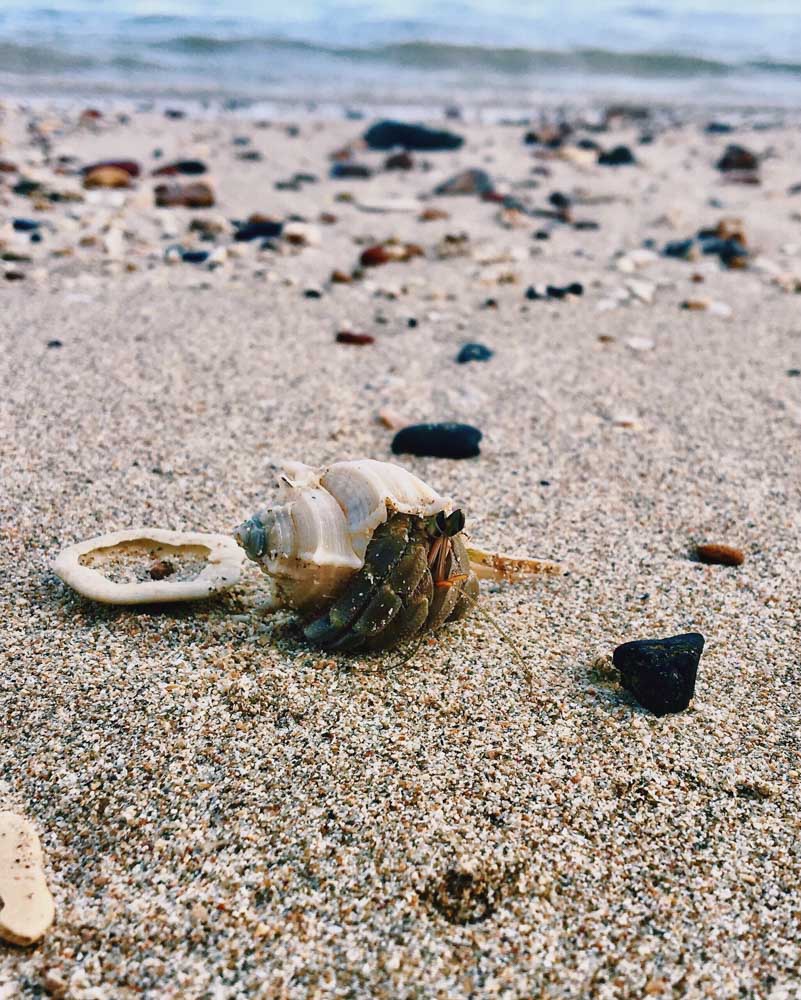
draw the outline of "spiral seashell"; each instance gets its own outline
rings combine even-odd
[[[288,607],[304,613],[314,612],[332,601],[351,577],[363,568],[368,546],[377,528],[398,513],[426,519],[452,507],[451,502],[407,470],[390,463],[365,459],[338,462],[319,470],[300,463],[286,463],[278,476],[279,488],[278,502],[258,512],[236,530],[236,538],[249,557],[259,564],[273,582],[273,605]]]

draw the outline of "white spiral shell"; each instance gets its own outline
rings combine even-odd
[[[306,612],[319,608],[334,597],[348,579],[364,565],[365,552],[376,528],[397,512],[427,517],[452,508],[452,503],[410,472],[391,463],[363,459],[338,462],[320,469],[297,463],[285,463],[279,474],[279,502],[260,511],[236,530],[237,540],[270,577],[274,586],[273,604]]]

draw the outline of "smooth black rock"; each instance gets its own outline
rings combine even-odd
[[[734,126],[726,122],[714,121],[710,121],[705,127],[704,132],[707,134],[728,134],[734,131]]]
[[[563,299],[568,295],[583,296],[583,285],[578,282],[573,282],[565,286],[546,285],[546,294],[548,298],[559,299]]]
[[[182,261],[189,263],[204,263],[208,258],[210,254],[206,251],[187,250],[182,253]]]
[[[630,165],[635,164],[636,160],[630,149],[627,146],[621,145],[604,152],[600,152],[597,159],[598,164],[611,166]]]
[[[723,154],[716,164],[717,169],[723,172],[732,171],[756,171],[759,167],[759,161],[756,155],[745,147],[737,144],[730,144],[726,148]]]
[[[486,361],[492,358],[494,352],[483,344],[477,343],[468,343],[463,346],[459,352],[456,359],[458,363],[463,364],[475,361]],[[493,300],[486,300],[493,303],[494,307],[498,305]]]
[[[281,235],[284,223],[268,220],[263,221],[246,223],[238,227],[234,237],[236,241],[248,241],[259,238],[273,238]]]
[[[346,162],[340,162],[333,165],[330,172],[330,176],[334,179],[369,179],[372,175],[372,170],[367,166],[363,164]]]
[[[63,346],[63,342],[59,339],[53,339],[48,341],[46,346],[51,349],[61,348]]]
[[[687,633],[662,639],[636,640],[619,645],[613,652],[613,662],[620,672],[622,686],[630,691],[641,705],[659,716],[682,711],[687,708],[694,694],[698,665],[704,646],[704,637],[698,633]]]
[[[13,221],[13,229],[18,232],[28,232],[33,231],[39,228],[41,222],[23,218],[15,218]]]
[[[709,237],[699,240],[701,250],[704,255],[717,255],[724,264],[728,264],[737,259],[747,258],[749,255],[748,250],[738,241],[734,239],[724,239],[717,237]]]
[[[416,150],[429,152],[459,149],[465,141],[462,137],[449,131],[432,129],[426,126],[390,120],[383,120],[371,126],[363,136],[371,150],[386,151],[395,147],[401,147],[408,150]]]
[[[694,239],[690,238],[682,240],[676,240],[668,242],[664,247],[662,251],[664,256],[682,259],[689,259],[695,243]]]
[[[465,424],[445,422],[413,425],[402,429],[395,436],[392,443],[392,453],[397,454],[410,454],[418,456],[458,459],[474,457],[480,454],[479,443],[483,435],[477,428]]]

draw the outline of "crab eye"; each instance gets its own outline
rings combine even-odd
[[[444,533],[451,537],[457,535],[464,529],[465,523],[465,516],[462,510],[458,509],[450,514],[446,519]]]
[[[440,511],[435,515],[434,524],[438,534],[443,535],[448,534],[448,519],[444,511]]]

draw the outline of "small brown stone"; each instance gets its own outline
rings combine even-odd
[[[175,568],[174,564],[167,560],[157,560],[151,564],[149,572],[151,579],[156,580],[162,580],[170,576],[175,572]]]
[[[450,218],[449,213],[441,209],[433,207],[428,207],[418,216],[419,221],[433,221],[446,220]]]
[[[744,561],[745,557],[742,551],[736,548],[726,545],[714,543],[696,545],[696,553],[699,560],[704,563],[709,564],[729,566],[740,566]]]
[[[339,331],[336,336],[336,340],[338,343],[354,345],[367,345],[375,343],[375,339],[372,335],[348,331]]]
[[[394,259],[390,254],[385,246],[381,245],[374,245],[364,250],[360,257],[360,263],[366,267],[372,267],[385,264]]]
[[[703,311],[709,308],[709,302],[705,299],[689,299],[681,302],[681,308],[686,310],[695,311]]]
[[[331,273],[330,280],[333,283],[340,283],[344,284],[351,283],[353,279],[349,274],[341,270],[336,269]]]
[[[154,191],[156,207],[173,207],[206,208],[213,206],[215,202],[214,194],[209,185],[203,182],[197,182],[186,184],[166,184],[158,185]]]
[[[98,166],[84,174],[83,185],[85,189],[104,188],[126,188],[130,186],[131,180],[131,174],[120,167],[114,166]]]
[[[322,224],[329,225],[333,225],[338,221],[338,217],[333,213],[324,211],[320,213],[318,221]]]

